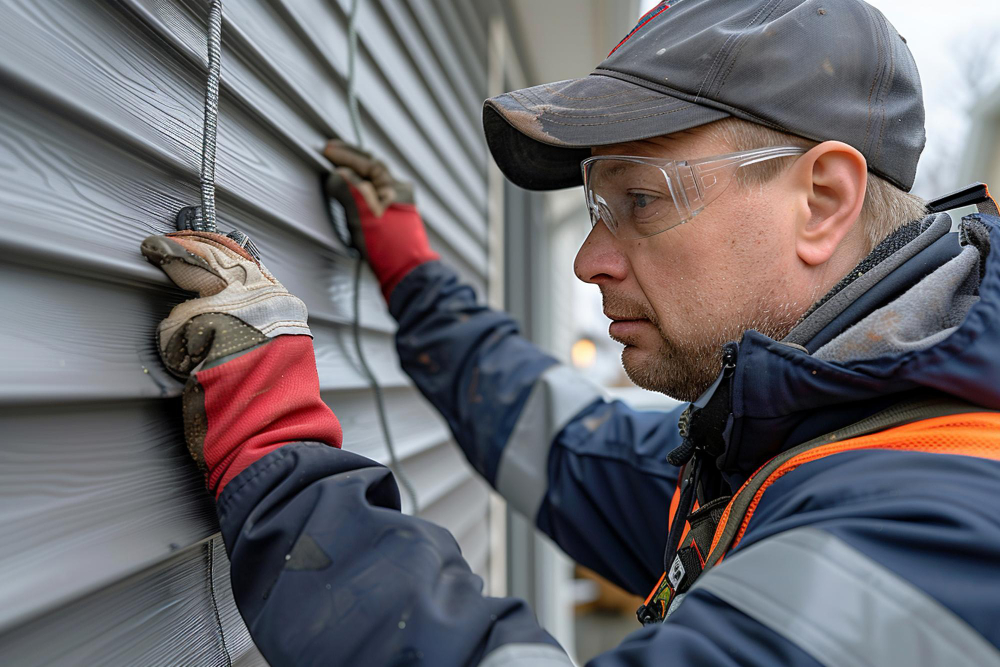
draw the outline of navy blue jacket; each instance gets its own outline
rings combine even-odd
[[[725,665],[908,664],[1000,665],[1000,461],[918,452],[869,450],[837,454],[799,467],[768,488],[739,546],[696,584],[665,623],[636,630],[621,646],[592,660],[592,665]],[[452,536],[439,526],[400,513],[397,486],[386,468],[363,457],[317,444],[301,443],[284,446],[252,465],[227,486],[218,505],[237,603],[261,652],[273,665],[433,665],[570,664],[520,600],[485,597]],[[521,337],[512,318],[477,304],[474,293],[436,261],[416,268],[392,293],[390,308],[399,323],[397,345],[404,368],[449,423],[456,440],[477,470],[572,558],[634,593],[646,595],[662,573],[668,509],[678,473],[665,456],[682,442],[677,429],[680,412],[640,412],[610,400]],[[870,414],[918,388],[933,388],[992,409],[1000,408],[1000,218],[970,215],[961,234],[947,232],[947,223],[932,215],[920,236],[880,265],[878,280],[847,287],[806,319],[808,336],[791,345],[749,331],[738,346],[722,429],[724,450],[717,463],[725,481],[733,490],[772,455]]]

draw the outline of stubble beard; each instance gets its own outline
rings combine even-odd
[[[611,312],[623,317],[645,319],[655,326],[660,339],[656,350],[639,349],[633,345],[636,341],[614,338],[626,346],[622,353],[622,364],[629,379],[639,387],[658,392],[682,401],[694,401],[710,387],[722,370],[722,354],[724,343],[741,340],[746,331],[755,330],[776,340],[782,339],[791,331],[801,313],[794,303],[786,303],[777,308],[769,309],[760,305],[752,309],[755,314],[736,317],[730,322],[714,322],[705,326],[694,325],[680,326],[671,336],[665,332],[655,312],[649,306],[602,291],[605,312]]]

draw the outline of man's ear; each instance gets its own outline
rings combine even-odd
[[[797,160],[791,171],[798,197],[798,207],[801,212],[796,231],[796,251],[801,260],[811,266],[818,266],[828,261],[853,227],[859,216],[864,202],[868,176],[866,159],[854,148],[839,141],[827,141],[816,146]]]

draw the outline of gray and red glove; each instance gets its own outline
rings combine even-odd
[[[305,304],[286,290],[262,265],[229,237],[209,232],[183,231],[161,236],[145,238],[140,249],[148,261],[161,268],[179,288],[198,293],[198,297],[177,305],[159,325],[157,336],[159,353],[168,371],[187,381],[183,394],[184,431],[188,449],[205,474],[207,486],[218,498],[226,484],[251,464],[284,444],[299,441],[319,441],[340,448],[343,433],[336,417],[320,398],[318,378]]]
[[[425,228],[413,202],[412,186],[394,180],[383,163],[361,149],[337,140],[331,140],[326,147],[323,154],[337,167],[327,182],[327,192],[344,206],[353,239],[359,250],[371,266],[381,286],[384,297],[388,301],[392,290],[412,270],[423,263],[439,259],[439,255],[430,249]]]

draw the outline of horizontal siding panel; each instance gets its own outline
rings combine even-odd
[[[403,2],[399,0],[380,0],[380,5],[387,21],[405,46],[408,54],[414,65],[416,74],[422,78],[425,87],[431,91],[430,95],[442,114],[452,123],[465,147],[469,151],[476,166],[484,173],[487,167],[487,154],[482,138],[482,130],[478,114],[465,115],[462,103],[455,94],[445,74],[435,61],[432,49],[409,16]],[[373,55],[377,57],[379,50],[376,46]]]
[[[43,266],[60,269],[59,255],[65,255],[69,264],[83,270],[90,263],[92,276],[106,280],[139,281],[166,287],[168,279],[143,259],[137,250],[144,236],[173,230],[172,218],[179,208],[198,199],[196,183],[179,180],[176,175],[80,128],[77,124],[15,94],[0,98],[0,155],[5,171],[3,227],[0,231],[0,243],[18,249],[33,244],[49,248],[36,251]],[[289,289],[305,301],[312,315],[332,322],[349,323],[353,318],[352,288],[355,261],[337,253],[336,246],[318,246],[314,238],[273,225],[248,210],[235,207],[225,200],[219,202],[220,228],[245,230],[260,245],[264,261]],[[395,328],[366,268],[362,305],[365,326],[388,332]]]
[[[346,72],[346,56],[325,46],[302,45],[292,26],[288,26],[274,8],[256,3],[229,3],[225,10],[224,47],[232,47],[237,42],[235,55],[224,49],[222,64],[222,91],[233,90],[259,113],[265,113],[271,127],[278,132],[288,133],[284,105],[258,104],[259,91],[273,84],[313,121],[315,129],[305,136],[295,138],[297,144],[311,146],[317,157],[328,136],[352,137],[343,83]],[[418,152],[411,142],[413,132],[419,133],[420,118],[411,117],[405,105],[389,97],[377,83],[381,77],[377,70],[367,70],[367,58],[360,57],[358,77],[359,102],[368,113],[363,117],[368,145],[389,163],[398,177],[417,183],[422,210],[434,228],[440,227],[445,241],[454,246],[460,256],[474,258],[476,267],[483,264],[485,190],[478,193],[476,200],[462,198],[456,182],[446,178],[445,162],[432,162],[435,146],[427,146],[428,152]],[[180,43],[187,54],[197,53],[203,63],[205,48],[202,18],[181,7],[152,0],[128,0],[128,4],[143,18],[154,18],[153,28],[170,32],[163,39]],[[345,19],[330,16],[328,30],[320,37],[341,45],[346,43]],[[244,61],[251,61],[263,72],[254,75]],[[455,140],[450,134],[436,137],[440,144]],[[331,74],[341,86],[331,87]],[[317,8],[327,15],[331,11],[326,6]],[[310,15],[310,26],[321,15]],[[320,167],[328,168],[323,158],[318,158]],[[370,95],[379,96],[375,102],[368,100]],[[184,30],[172,30],[179,25]]]
[[[421,516],[430,521],[449,528],[457,536],[463,534],[474,525],[481,522],[488,504],[488,492],[483,482],[479,478],[469,477],[457,488],[446,496],[441,498],[422,509]]]
[[[418,202],[433,227],[452,243],[456,252],[480,267],[485,265],[485,189],[472,200],[463,190],[459,181],[449,177],[449,162],[439,157],[435,145],[455,141],[451,135],[440,136],[431,141],[424,137],[421,130],[425,119],[409,116],[408,105],[391,93],[384,85],[369,86],[370,82],[381,78],[377,69],[361,48],[357,62],[359,103],[361,104],[365,146],[385,160],[397,178],[429,186],[417,191]],[[338,71],[346,72],[346,57],[342,46],[346,43],[342,16],[339,22],[325,2],[297,25],[323,62],[339,64]],[[281,52],[282,72],[304,79],[303,87],[315,96],[327,91],[322,88],[316,89],[314,81],[322,79],[322,73],[309,66],[318,60],[297,51]],[[317,104],[321,108],[336,104],[344,104],[344,94],[338,94]],[[263,19],[258,25],[274,31],[274,25]],[[353,132],[339,133],[344,138],[353,142]],[[368,125],[368,118],[379,121],[374,125]],[[311,74],[316,78],[310,80],[305,77]],[[468,168],[460,172],[467,175]]]
[[[74,401],[121,400],[178,396],[183,384],[162,368],[154,340],[157,323],[187,295],[168,286],[144,289],[92,279],[70,279],[57,273],[0,264],[0,293],[8,318],[20,326],[0,329],[0,362],[5,367],[0,380],[0,401],[9,404],[26,404]],[[355,390],[367,388],[368,382],[358,365],[350,328],[313,320],[312,325],[321,390]],[[369,364],[380,383],[387,387],[407,387],[411,384],[400,369],[393,338],[387,333],[367,330],[362,333],[362,345]]]
[[[438,443],[406,459],[403,467],[406,475],[418,492],[418,499],[422,507],[428,507],[447,497],[472,476],[472,471],[459,451],[448,442],[449,434],[445,429],[440,432],[428,431],[427,435],[438,438]]]
[[[450,440],[450,434],[432,407],[410,388],[383,389],[383,397],[389,417],[389,425],[397,455],[405,459],[416,455],[427,449]],[[374,408],[373,394],[368,389],[361,391],[323,392],[323,398],[334,409],[343,428],[345,448],[381,462],[388,461],[388,454]]]
[[[210,536],[216,529],[213,509],[195,467],[191,463],[182,439],[179,400],[161,400],[0,410],[0,432],[5,433],[0,449],[0,530],[6,538],[0,546],[0,566],[9,578],[2,589],[4,604],[0,606],[0,631],[32,615],[164,559],[180,549]],[[432,409],[411,390],[399,389],[384,392],[403,472],[416,489],[422,507],[451,502],[452,493],[472,480],[462,457],[449,441],[449,433]],[[324,392],[324,397],[340,417],[347,449],[383,462],[389,461],[369,391]]]
[[[12,323],[0,336],[0,528],[7,538],[0,546],[0,664],[263,664],[234,606],[212,502],[187,454],[181,433],[180,382],[161,367],[153,337],[157,322],[186,297],[137,252],[144,236],[171,231],[177,209],[198,202],[207,2],[176,0],[119,0],[109,3],[37,3],[13,0],[0,9],[0,163],[6,178],[0,182],[0,298]],[[343,424],[346,448],[386,463],[389,459],[371,389],[356,357],[352,328],[355,259],[347,257],[331,226],[320,183],[331,167],[320,154],[327,136],[350,134],[344,89],[347,2],[226,1],[217,178],[220,230],[245,230],[261,248],[264,262],[309,309],[322,396]],[[384,158],[402,179],[414,180],[433,246],[480,291],[486,276],[486,151],[479,133],[479,106],[485,85],[472,66],[444,58],[431,36],[455,29],[456,19],[428,3],[419,28],[395,23],[407,10],[386,0],[368,0],[360,21],[359,93],[367,146]],[[367,266],[361,277],[361,345],[383,392],[400,466],[416,489],[423,516],[452,529],[476,572],[485,573],[489,555],[486,486],[472,475],[444,422],[403,374],[394,350],[394,323]],[[206,557],[209,539],[214,539],[215,565]],[[214,566],[214,593],[207,577]]]
[[[476,0],[457,2],[452,5],[462,20],[462,28],[469,36],[469,40],[474,44],[486,44],[488,39],[486,26],[488,18],[481,13]],[[485,77],[488,65],[486,49],[477,49],[473,55],[478,60],[477,76]],[[445,5],[449,4],[449,0],[443,0]]]
[[[478,116],[482,111],[482,107],[484,86],[477,85],[477,81],[485,81],[485,69],[480,77],[473,79],[463,65],[456,49],[453,35],[448,34],[430,0],[411,0],[407,4],[411,11],[416,25],[420,27],[428,43],[432,45],[436,58],[447,75],[454,91],[463,100],[466,113]],[[485,49],[485,41],[481,48]]]
[[[378,91],[387,91],[401,110],[400,116],[405,115],[414,133],[420,134],[434,152],[440,155],[441,165],[461,186],[476,208],[480,218],[484,213],[486,195],[485,174],[485,153],[474,118],[463,114],[459,108],[443,111],[435,103],[437,91],[425,85],[421,75],[392,25],[374,2],[359,4],[357,23],[358,38],[378,72],[378,76],[364,76],[364,70],[359,70],[358,88],[359,102],[364,104],[366,95],[375,102],[365,105],[370,109],[385,109],[380,103],[385,97]],[[316,20],[334,4],[325,0],[276,0],[299,31],[323,53],[325,44],[329,44],[334,24]],[[388,125],[398,132],[410,131],[410,127],[397,125],[390,116]],[[341,4],[343,25],[346,25],[349,4]],[[482,229],[471,229],[477,236]],[[346,46],[346,38],[340,44]]]
[[[58,91],[76,113],[103,120],[115,132],[166,155],[193,176],[200,166],[201,124],[205,75],[170,57],[160,42],[123,19],[119,14],[98,3],[60,3],[58,9],[47,3],[8,3],[0,30],[0,67],[43,88]],[[262,130],[257,122],[223,96],[219,126],[217,184],[221,193],[229,193],[262,209],[288,219],[291,226],[302,225],[333,246],[335,242],[320,198],[316,196],[316,173],[271,133]]]
[[[489,531],[489,523],[485,520],[472,525],[468,531],[457,538],[463,555],[469,565],[471,570],[484,581],[489,581],[489,576],[488,572],[490,552]]]
[[[451,129],[438,133],[428,133],[424,123],[439,123],[440,119],[427,119],[410,104],[421,104],[408,99],[404,90],[396,90],[380,69],[376,58],[382,60],[390,56],[374,56],[376,51],[397,50],[384,26],[377,26],[368,3],[360,3],[358,18],[358,38],[361,45],[356,62],[358,99],[363,109],[377,121],[380,129],[409,159],[409,163],[427,171],[425,177],[439,184],[439,191],[453,190],[446,203],[470,223],[484,215],[486,192],[482,169],[473,169],[469,154],[462,152]],[[233,5],[229,17],[259,43],[274,45],[273,56],[289,77],[303,77],[304,89],[310,97],[327,96],[320,107],[343,100],[343,96],[327,87],[318,89],[308,84],[323,76],[315,65],[318,59],[328,68],[333,67],[346,80],[347,66],[347,11],[335,11],[335,6],[345,10],[350,5],[316,0],[272,0],[289,19],[289,25],[280,19],[277,12],[268,11],[270,3],[246,3]],[[485,239],[484,229],[470,229],[478,238]],[[297,39],[282,32],[294,29]],[[446,164],[449,157],[457,164]],[[435,113],[428,104],[425,110]],[[420,94],[425,100],[429,93]],[[404,137],[410,145],[402,144]]]
[[[220,538],[213,542],[195,545],[165,562],[122,581],[89,597],[76,601],[32,624],[0,635],[0,663],[22,667],[97,665],[104,667],[164,666],[190,665],[225,667],[228,663],[226,653],[233,662],[246,665],[265,665],[252,643],[231,597],[228,562]],[[209,550],[214,545],[214,562]],[[219,632],[220,619],[223,631]]]
[[[77,405],[61,408],[24,408],[0,410],[0,430],[4,435],[0,449],[0,529],[6,537],[0,544],[0,567],[5,572],[0,609],[0,630],[56,605],[113,582],[205,538],[217,530],[211,501],[186,451],[181,430],[179,400]]]
[[[458,51],[463,47],[455,44],[459,36],[448,32],[430,0],[413,0],[408,3],[416,23],[420,26],[428,41],[433,47],[438,60],[445,72],[446,71],[455,91],[465,102],[465,111],[478,117],[482,113],[483,87],[476,85],[477,81],[485,81],[485,69],[475,75],[471,75],[467,67],[477,68],[474,59],[468,59],[464,62]],[[480,48],[485,49],[485,43]]]
[[[470,477],[459,487],[447,496],[423,509],[421,516],[426,519],[449,529],[455,537],[464,554],[468,552],[474,553],[483,548],[482,543],[488,540],[487,522],[483,520],[488,511],[489,494],[485,484],[479,479]],[[478,575],[485,577],[485,570],[479,569],[470,562],[470,566]]]
[[[426,14],[427,20],[436,20],[442,25],[442,29],[448,36],[452,47],[459,57],[469,88],[485,98],[481,90],[477,88],[476,82],[485,81],[487,74],[486,50],[483,46],[487,39],[485,33],[478,34],[463,23],[457,5],[471,6],[471,1],[455,3],[450,0],[431,0],[430,4],[434,11]],[[482,100],[475,100],[475,104],[470,111],[478,119],[482,110]]]
[[[86,13],[73,18],[97,24],[77,36],[83,44],[72,52],[52,54],[54,45],[66,36],[35,15],[39,7],[14,5],[2,11],[16,13],[0,25],[0,75],[9,87],[43,100],[45,108],[55,109],[73,125],[92,129],[120,150],[141,154],[165,173],[163,184],[178,183],[191,193],[170,204],[169,214],[151,219],[169,225],[178,207],[196,202],[204,73],[190,64],[155,54],[164,44],[96,3],[73,3],[73,11]],[[221,99],[217,179],[220,213],[225,223],[224,208],[231,198],[238,209],[246,210],[281,229],[304,235],[328,250],[338,248],[320,191],[320,170],[329,166],[318,154],[323,142],[317,144],[311,160],[304,160],[288,143],[264,128],[239,104],[231,104],[224,85]],[[437,197],[421,197],[421,207],[432,226],[432,242],[478,286],[482,283],[485,249],[466,234],[449,214],[441,214]],[[129,89],[109,91],[103,80],[125,75],[139,81]],[[171,188],[162,193],[141,189],[132,195],[148,193],[152,198],[169,198]],[[291,113],[285,113],[272,124],[282,126]],[[144,68],[142,58],[156,62],[156,67]],[[93,62],[111,62],[101,70]],[[31,43],[42,43],[46,48],[31,48]],[[129,48],[112,48],[119,43]]]

